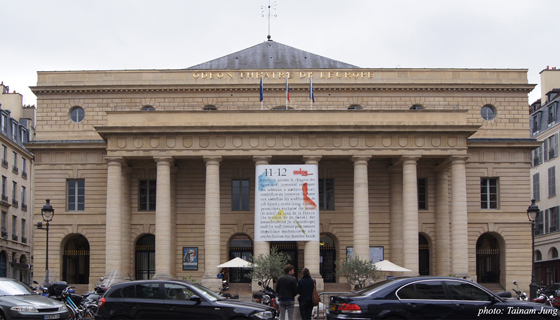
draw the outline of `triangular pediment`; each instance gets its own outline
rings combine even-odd
[[[328,58],[305,51],[288,46],[275,41],[269,40],[237,52],[203,63],[190,67],[187,69],[208,70],[233,70],[256,69],[337,69],[360,68],[356,66]]]

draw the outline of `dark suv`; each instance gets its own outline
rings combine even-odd
[[[145,280],[126,282],[112,285],[98,302],[99,307],[96,316],[96,320],[154,319],[211,319],[222,320],[236,319],[273,320],[276,316],[275,309],[264,305],[236,300],[227,300],[200,284],[184,281]]]

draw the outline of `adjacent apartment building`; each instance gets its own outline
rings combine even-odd
[[[531,266],[531,231],[525,212],[531,201],[530,152],[539,145],[530,135],[527,94],[535,87],[527,81],[527,69],[393,69],[361,68],[272,41],[265,41],[252,47],[189,68],[169,70],[40,71],[33,91],[38,98],[36,139],[25,145],[35,154],[35,207],[40,208],[48,198],[57,212],[51,225],[50,274],[74,284],[92,284],[101,277],[145,279],[191,277],[217,291],[220,283],[216,266],[235,257],[248,258],[268,253],[272,246],[285,254],[298,271],[309,268],[321,291],[331,283],[346,281],[336,275],[336,262],[352,254],[365,259],[387,260],[412,270],[409,274],[454,275],[504,287],[514,280],[528,288]],[[305,241],[279,237],[256,242],[255,222],[262,212],[256,212],[257,168],[269,165],[314,166],[317,170],[318,240]],[[37,232],[34,242],[36,265],[45,265],[45,233]],[[279,230],[295,219],[284,210],[271,220]],[[230,272],[233,282],[250,281],[242,273]],[[257,206],[273,210],[275,203],[263,202]],[[42,221],[36,209],[34,222]]]
[[[24,145],[33,134],[33,122],[35,111],[35,106],[22,106],[22,95],[18,93],[9,91],[9,87],[1,83],[0,88],[0,130],[1,164],[0,168],[1,180],[0,221],[1,225],[0,242],[0,277],[9,277],[31,284],[32,264],[32,250],[33,196],[32,189],[33,185],[32,172],[33,155]]]
[[[560,159],[558,152],[560,125],[560,70],[552,67],[541,71],[541,99],[531,104],[530,109],[531,136],[541,142],[540,146],[531,153],[532,163],[531,175],[532,179],[532,191],[533,197],[541,210],[535,227],[535,272],[538,285],[545,285],[560,281],[560,261],[559,257],[560,241],[560,194],[558,196],[556,171],[560,170]]]

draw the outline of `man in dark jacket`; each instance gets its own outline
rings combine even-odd
[[[293,276],[294,272],[294,266],[289,264],[284,267],[285,274],[278,278],[276,289],[278,296],[280,312],[280,320],[284,320],[286,312],[288,315],[288,320],[293,320],[295,301],[294,299],[297,294],[297,279]]]

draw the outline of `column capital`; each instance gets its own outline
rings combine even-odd
[[[210,155],[208,156],[203,156],[203,160],[206,162],[206,166],[207,165],[213,164],[218,166],[222,159],[222,156],[216,155]]]
[[[123,157],[113,156],[106,156],[105,155],[104,160],[107,161],[108,165],[119,165],[124,167],[127,166],[127,162]]]
[[[452,165],[460,163],[466,163],[466,159],[467,161],[469,158],[469,156],[465,155],[458,155],[456,156],[451,156],[450,159]]]
[[[153,158],[155,162],[159,165],[159,164],[163,164],[167,163],[169,166],[173,166],[174,165],[174,161],[173,157],[165,156],[154,156]]]
[[[367,163],[371,158],[371,156],[352,156],[351,159],[354,163],[354,165],[360,164],[364,164],[367,165]]]
[[[321,155],[305,155],[302,157],[306,165],[307,164],[318,164],[322,157]]]
[[[269,164],[270,160],[271,160],[272,156],[253,156],[253,160],[255,163],[255,165],[265,165]]]

